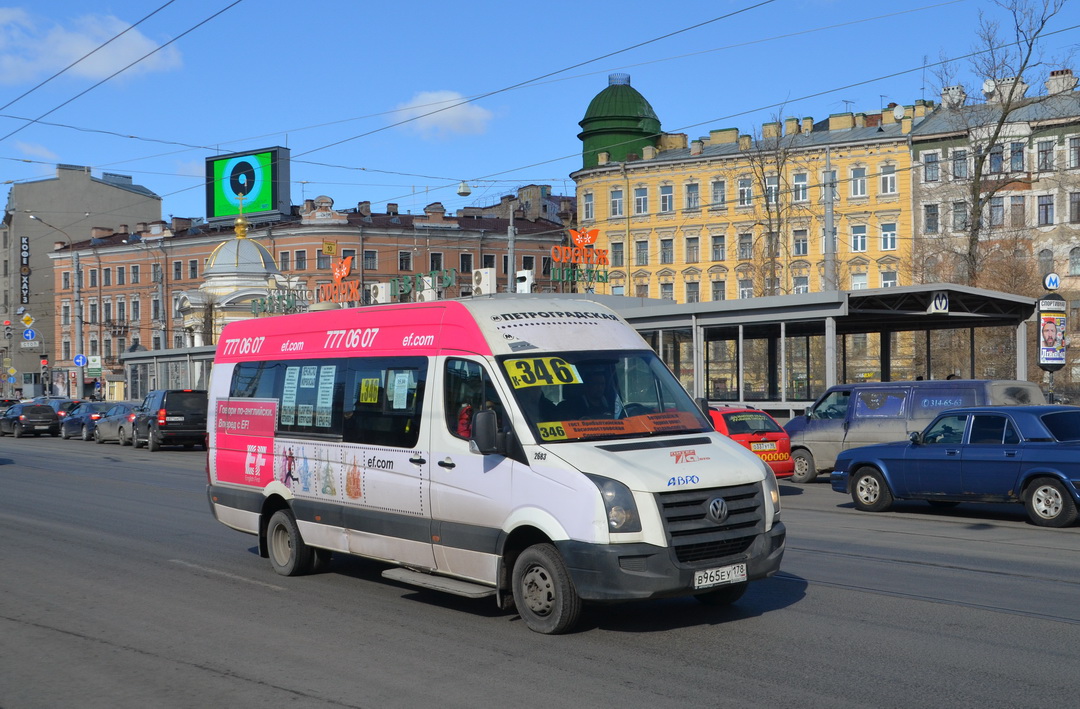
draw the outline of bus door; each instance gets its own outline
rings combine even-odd
[[[472,418],[478,410],[493,409],[498,414],[500,429],[511,426],[507,401],[496,387],[483,358],[446,357],[437,376],[433,396],[442,397],[442,417],[435,406],[428,428],[430,439],[432,537],[437,568],[441,571],[489,583],[496,581],[498,540],[511,506],[513,460],[499,455],[481,455],[470,451]]]

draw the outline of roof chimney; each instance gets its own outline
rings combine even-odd
[[[961,85],[942,87],[941,98],[942,105],[946,108],[950,109],[963,107],[967,98],[965,88]]]
[[[357,213],[363,216],[371,216],[371,205],[370,201],[360,201],[357,206]]]
[[[394,216],[398,214],[398,203],[387,203],[386,210],[387,215]]]
[[[690,156],[698,156],[702,154],[704,143],[702,140],[699,139],[691,141],[690,146]]]
[[[1052,95],[1073,90],[1076,86],[1078,82],[1071,69],[1062,69],[1052,71],[1046,82],[1047,93]]]

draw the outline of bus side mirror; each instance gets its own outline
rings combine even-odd
[[[498,420],[496,410],[480,410],[473,415],[472,428],[471,449],[475,446],[475,452],[481,454],[492,454],[498,452]]]

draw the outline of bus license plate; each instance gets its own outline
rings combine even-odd
[[[746,563],[740,563],[728,566],[696,571],[694,579],[694,589],[700,589],[720,585],[737,583],[746,581]]]
[[[777,448],[777,444],[774,440],[769,442],[751,442],[751,450],[755,452],[768,451],[775,451]]]

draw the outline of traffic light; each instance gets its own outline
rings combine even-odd
[[[49,362],[48,358],[43,358],[40,360],[41,374],[43,379],[47,377],[49,366]]]
[[[6,339],[12,339],[13,333],[12,322],[9,320],[4,320],[4,334]]]

